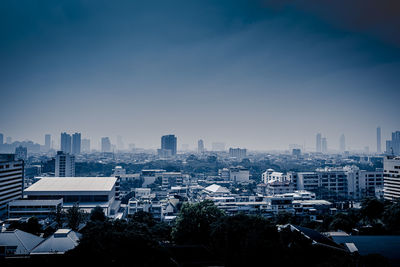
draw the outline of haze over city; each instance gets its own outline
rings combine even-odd
[[[119,1],[118,5],[108,1],[62,1],[24,2],[1,1],[1,22],[7,26],[0,29],[2,37],[0,41],[1,75],[0,119],[1,131],[15,140],[32,140],[42,144],[44,134],[50,133],[57,138],[62,131],[81,132],[83,137],[90,137],[95,149],[102,136],[109,136],[115,141],[118,134],[123,137],[125,144],[135,143],[137,147],[158,148],[160,135],[177,134],[179,144],[189,144],[194,150],[198,139],[204,139],[207,147],[218,141],[255,150],[287,149],[290,143],[305,145],[309,149],[315,148],[315,134],[319,132],[326,136],[330,147],[338,148],[340,134],[345,134],[347,146],[354,149],[375,148],[376,127],[381,125],[383,141],[400,127],[398,99],[400,95],[400,62],[399,19],[389,4],[378,4],[373,1],[362,1],[367,6],[354,15],[357,5],[339,1],[322,6],[316,1],[304,2],[250,1]],[[347,12],[341,13],[339,7],[345,4]]]

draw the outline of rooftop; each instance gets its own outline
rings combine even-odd
[[[26,193],[38,191],[63,191],[61,192],[70,191],[111,191],[117,180],[117,178],[113,177],[51,177],[47,178],[42,178],[37,182],[28,188],[24,190]]]

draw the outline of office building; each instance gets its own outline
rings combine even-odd
[[[381,127],[377,127],[377,153],[380,154],[382,153],[381,148]]]
[[[119,208],[119,203],[115,201],[117,178],[113,177],[50,177],[48,178],[44,177],[32,185],[25,190],[24,195],[30,200],[42,200],[51,199],[56,200],[63,199],[63,209],[71,208],[75,203],[79,202],[79,208],[84,211],[89,213],[97,206],[101,207],[107,216],[114,215]]]
[[[321,133],[318,133],[316,136],[316,151],[317,153],[321,153],[322,151],[322,137]]]
[[[205,149],[204,147],[204,143],[202,139],[198,140],[198,153],[204,153]]]
[[[171,151],[171,155],[174,156],[176,155],[177,147],[177,138],[174,136],[176,135],[165,135],[161,137],[161,150],[167,151],[167,150]]]
[[[101,138],[101,152],[105,153],[110,152],[111,152],[111,143],[109,137],[105,137]]]
[[[325,137],[321,139],[321,152],[325,154],[328,152],[327,138]]]
[[[1,132],[0,134],[0,145],[3,145],[4,143],[4,136]]]
[[[44,144],[45,150],[46,152],[50,150],[51,148],[51,136],[50,134],[46,134],[45,137],[45,146]]]
[[[384,159],[384,186],[383,190],[384,194],[384,199],[389,200],[396,200],[400,199],[400,157],[390,156],[386,156]]]
[[[400,155],[400,131],[397,131],[392,133],[392,139],[387,141],[386,142],[386,153],[392,155]]]
[[[55,176],[58,177],[74,177],[75,175],[75,157],[72,155],[65,153],[61,151],[58,151],[56,156],[55,159]]]
[[[246,184],[250,182],[249,177],[250,177],[249,170],[246,168],[239,166],[237,167],[232,167],[229,169],[230,173],[230,181],[232,181],[234,183],[241,183]]]
[[[236,148],[230,148],[229,151],[229,156],[232,157],[238,158],[242,158],[246,157],[247,150],[246,149]]]
[[[19,146],[15,148],[15,158],[18,160],[22,160],[26,161],[27,159],[27,148],[22,146]]]
[[[81,133],[74,133],[72,136],[72,153],[73,155],[77,155],[81,153]]]
[[[91,149],[90,148],[90,139],[82,139],[81,146],[81,151],[84,153],[90,153]]]
[[[0,216],[7,212],[7,204],[11,201],[17,199],[22,198],[23,193],[24,175],[24,166],[23,161],[15,159],[15,154],[0,154]]]
[[[63,133],[61,133],[61,144],[60,149],[62,152],[70,154],[72,149],[71,135],[70,135],[65,132]]]
[[[342,154],[346,149],[345,136],[343,133],[340,137],[339,144],[340,142],[339,148],[339,150]]]

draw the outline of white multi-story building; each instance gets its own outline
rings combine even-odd
[[[286,176],[284,173],[280,172],[276,172],[272,169],[269,169],[262,174],[262,179],[265,184],[269,184],[268,183],[277,181],[281,182],[286,181]]]
[[[183,176],[181,172],[163,172],[162,174],[161,172],[162,182],[162,189],[165,190],[172,188],[170,187],[178,186],[182,186],[183,182]]]
[[[22,198],[23,191],[24,177],[24,168],[22,160],[15,160],[15,154],[0,154],[0,216],[7,212],[7,204],[11,201],[17,199]]]
[[[75,158],[74,156],[67,153],[61,152],[63,151],[58,151],[56,156],[55,159],[55,176],[58,177],[74,177],[75,175]]]
[[[319,185],[319,175],[315,172],[300,172],[298,173],[297,174],[297,190],[301,190],[314,191],[318,189]]]
[[[396,200],[400,198],[400,157],[388,156],[384,158],[384,198],[387,200]]]

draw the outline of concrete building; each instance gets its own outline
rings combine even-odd
[[[45,137],[45,143],[44,147],[46,152],[50,150],[51,148],[51,136],[50,134],[46,134]]]
[[[177,139],[175,135],[165,135],[161,137],[161,150],[167,150],[171,151],[171,155],[174,156],[176,155],[177,149]]]
[[[102,138],[101,139],[101,152],[106,153],[111,152],[111,143],[109,137],[104,137]]]
[[[4,136],[1,132],[0,134],[0,145],[3,145],[4,143]]]
[[[286,176],[281,172],[276,172],[272,169],[269,169],[263,173],[262,174],[262,179],[265,184],[267,184],[271,182],[279,181],[282,182],[286,180]]]
[[[58,151],[56,156],[55,157],[55,176],[58,177],[74,177],[75,175],[75,156],[65,153],[61,152],[63,151]]]
[[[242,158],[246,157],[247,151],[246,149],[236,148],[229,148],[229,156],[232,157],[238,158]]]
[[[318,189],[319,185],[319,177],[317,173],[315,172],[301,172],[297,173],[297,190],[301,190],[314,191]]]
[[[72,136],[72,153],[73,155],[77,155],[81,153],[81,133],[74,133]]]
[[[380,154],[382,153],[381,146],[381,127],[377,127],[377,153]]]
[[[24,165],[22,160],[16,160],[14,154],[0,154],[0,216],[4,215],[7,210],[7,204],[13,200],[22,198],[23,194],[24,174]]]
[[[389,200],[398,200],[400,197],[400,157],[392,156],[388,156],[384,158],[384,190],[383,188],[384,195],[384,199]]]
[[[90,139],[82,139],[81,146],[81,151],[84,153],[90,153],[91,149],[90,144]]]
[[[70,154],[72,150],[72,146],[71,135],[70,135],[65,132],[64,132],[62,133],[61,134],[61,145],[60,150],[64,152],[64,153],[68,153]]]
[[[146,187],[146,186],[155,182],[157,178],[163,179],[162,178],[161,174],[166,172],[166,170],[156,169],[144,169],[143,171],[142,169],[140,176],[143,180],[143,182],[142,187]]]
[[[97,206],[101,207],[107,216],[115,215],[119,208],[119,202],[115,200],[117,183],[117,178],[113,177],[51,177],[47,178],[43,177],[37,182],[32,185],[25,190],[24,194],[28,200],[43,200],[52,199],[54,200],[63,199],[63,209],[67,209],[71,207],[76,203],[79,203],[79,208],[86,212],[89,212]]]
[[[181,172],[163,172],[162,174],[161,172],[162,182],[162,189],[165,190],[172,188],[170,187],[178,186],[182,186],[183,182],[183,176]]]
[[[317,153],[321,153],[322,151],[322,137],[321,133],[318,133],[316,136],[316,151]]]
[[[199,140],[198,141],[198,153],[203,153],[205,152],[204,143],[202,139],[201,139]]]
[[[26,218],[35,217],[40,219],[47,218],[52,215],[56,214],[57,210],[61,210],[63,206],[63,202],[62,199],[54,200],[29,200],[24,199],[20,200],[14,200],[8,203],[8,218]]]
[[[246,184],[250,182],[249,178],[250,176],[249,170],[248,169],[241,166],[236,166],[238,167],[232,167],[228,170],[230,170],[230,181],[232,181],[234,183],[241,183]]]

